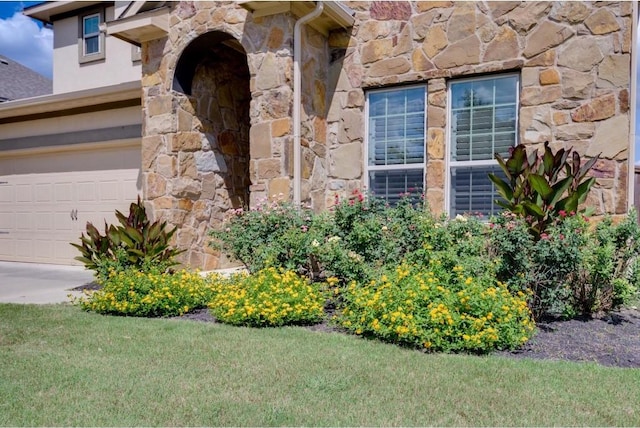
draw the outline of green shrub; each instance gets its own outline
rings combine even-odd
[[[105,282],[111,271],[120,272],[132,267],[148,272],[151,268],[163,270],[177,264],[174,259],[181,251],[170,247],[169,242],[177,228],[167,230],[167,223],[158,221],[152,223],[148,218],[143,204],[138,196],[137,203],[131,203],[128,217],[116,210],[116,216],[120,224],[117,226],[105,224],[105,232],[103,236],[94,225],[88,222],[86,226],[87,236],[81,234],[81,244],[71,243],[82,254],[74,259],[83,262],[87,269],[94,270],[99,282]]]
[[[87,292],[85,296],[75,299],[74,303],[79,305],[85,310],[105,314],[147,317],[158,317],[179,316],[194,309],[206,307],[207,302],[211,299],[211,291],[203,278],[197,273],[192,273],[182,270],[173,274],[162,272],[141,272],[132,266],[122,271],[117,272],[113,271],[104,283],[100,290]]]
[[[634,298],[638,285],[638,257],[640,253],[640,230],[633,212],[619,225],[614,225],[610,219],[605,219],[591,228],[585,216],[562,213],[551,223],[537,241],[529,234],[526,220],[506,211],[493,219],[489,245],[491,255],[499,260],[496,270],[498,279],[506,283],[511,291],[527,291],[530,297],[529,303],[536,319],[549,315],[554,316],[571,317],[578,314],[590,315],[595,312],[612,310]]]
[[[282,271],[270,266],[253,274],[242,273],[234,275],[227,279],[218,276],[211,279],[211,285],[214,296],[209,304],[212,314],[220,321],[231,324],[260,327],[269,326],[278,326],[296,324],[307,324],[319,322],[324,317],[324,307],[325,299],[318,284],[310,283],[308,279],[300,276],[292,271]]]
[[[342,291],[344,305],[337,321],[341,326],[356,334],[374,337],[384,341],[425,349],[429,351],[460,352],[489,352],[496,349],[514,349],[526,342],[533,333],[534,327],[525,298],[513,296],[504,285],[495,281],[490,272],[475,278],[467,275],[461,266],[456,266],[451,272],[447,272],[438,261],[432,261],[428,269],[404,264],[365,285],[359,285],[353,282]]]
[[[315,237],[308,233],[314,218],[313,212],[305,208],[297,209],[291,204],[286,202],[273,202],[259,205],[256,209],[245,210],[241,209],[235,210],[222,229],[209,232],[214,239],[211,245],[226,252],[232,257],[242,262],[250,272],[256,272],[270,266],[281,267],[300,272],[309,273],[314,270],[309,255],[309,247]]]

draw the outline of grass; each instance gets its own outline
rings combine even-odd
[[[543,425],[640,426],[640,369],[610,368],[585,363],[515,360],[492,356],[430,355],[345,335],[312,332],[302,328],[252,329],[177,320],[120,318],[85,313],[72,306],[0,305],[0,425],[23,426],[103,425],[116,426],[305,425],[447,425],[538,426]]]

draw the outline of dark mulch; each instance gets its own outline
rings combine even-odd
[[[496,352],[497,355],[513,358],[527,358],[574,361],[579,362],[594,362],[607,366],[640,368],[640,311],[636,309],[625,309],[591,319],[551,320],[537,323],[538,330],[534,338],[517,351],[504,351]],[[177,318],[205,322],[216,322],[215,318],[211,315],[207,309],[200,309]],[[340,329],[325,321],[321,323],[305,327],[309,330],[323,332],[340,332]]]
[[[525,358],[593,362],[608,366],[640,368],[640,310],[636,308],[628,308],[591,318],[565,320],[548,320],[537,323],[537,334],[518,351],[500,351],[495,354],[512,358]],[[176,318],[204,322],[217,322],[207,309],[200,309]],[[321,323],[304,327],[310,330],[321,332],[338,332],[342,330],[325,321]],[[88,283],[73,290],[98,289],[100,285],[93,283]]]

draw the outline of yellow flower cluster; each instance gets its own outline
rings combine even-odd
[[[233,276],[229,279],[217,278],[211,281],[214,296],[209,305],[214,316],[221,321],[236,325],[263,326],[278,326],[288,324],[312,323],[320,320],[324,314],[324,298],[317,285],[310,284],[306,278],[301,277],[292,271],[280,271],[271,267],[262,270],[252,275],[243,274]]]
[[[134,316],[174,316],[181,315],[193,309],[206,306],[212,292],[198,272],[189,272],[184,270],[171,274],[167,273],[163,274],[143,272],[134,269],[130,269],[110,276],[105,282],[101,290],[86,292],[84,296],[74,300],[74,303],[79,304],[83,309],[100,313]]]
[[[487,352],[494,349],[513,348],[519,346],[531,336],[534,326],[526,302],[522,297],[512,295],[504,284],[485,278],[476,278],[466,275],[462,267],[456,265],[449,274],[438,264],[432,264],[432,269],[427,271],[419,267],[403,265],[362,287],[352,282],[343,293],[345,305],[338,318],[341,325],[354,333],[374,336],[383,340],[432,350],[453,352],[459,351]]]

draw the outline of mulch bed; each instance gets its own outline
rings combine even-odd
[[[499,351],[494,354],[512,358],[527,358],[574,361],[579,362],[595,362],[606,366],[640,368],[640,309],[624,309],[612,313],[588,319],[576,319],[564,321],[558,320],[551,320],[537,323],[538,330],[533,339],[524,345],[521,349],[514,351]],[[200,309],[176,318],[204,322],[216,322],[215,318],[210,314],[208,309]],[[324,332],[339,332],[340,330],[325,321],[321,323],[305,327],[310,330]]]
[[[593,362],[608,366],[634,368],[640,368],[640,310],[633,307],[589,318],[566,320],[546,320],[537,323],[537,334],[518,351],[499,351],[494,354],[512,358],[525,358],[574,361],[579,362]],[[175,318],[203,322],[217,322],[207,309],[200,309]],[[324,332],[340,332],[341,330],[326,322],[304,327],[310,330]],[[98,289],[99,285],[92,283],[77,287],[78,291],[85,289]]]

